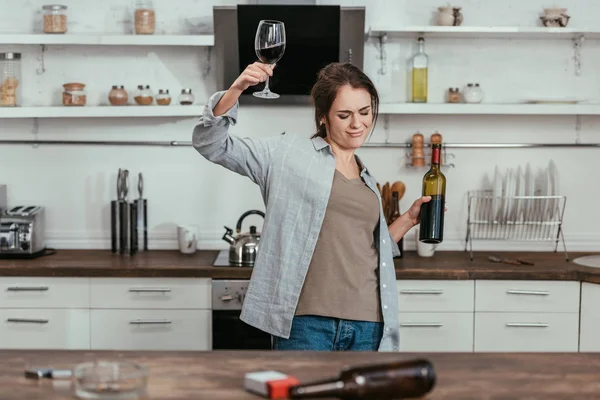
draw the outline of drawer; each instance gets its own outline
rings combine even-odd
[[[131,309],[129,310],[91,310],[91,349],[96,350],[211,350],[212,313],[208,310],[149,310]]]
[[[183,278],[92,278],[90,282],[91,298],[91,308],[124,309],[211,309],[211,279]]]
[[[88,350],[90,346],[90,310],[76,309],[0,309],[0,348],[7,349],[73,349]]]
[[[89,308],[89,278],[51,278],[29,277],[2,277],[0,280],[0,308]]]
[[[493,311],[500,312],[575,312],[579,312],[580,282],[554,281],[487,281],[477,280],[475,286],[475,310],[487,312]]]
[[[476,352],[577,352],[579,335],[579,313],[475,313],[475,319],[474,348]]]
[[[473,352],[473,319],[474,314],[470,311],[465,313],[400,313],[400,351],[413,352]]]
[[[469,312],[474,310],[474,281],[463,280],[459,281],[435,280],[398,280],[397,284],[399,295],[399,312]]]
[[[581,316],[580,325],[580,346],[579,350],[582,352],[600,352],[600,309],[598,306],[600,303],[600,285],[584,282],[582,285]]]

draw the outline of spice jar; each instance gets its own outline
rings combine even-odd
[[[425,165],[424,152],[424,137],[421,133],[417,132],[417,133],[413,134],[412,141],[412,160],[411,165],[417,167],[421,167]]]
[[[136,0],[135,7],[134,17],[135,31],[136,34],[153,34],[155,30],[155,12],[152,0]]]
[[[46,5],[42,6],[43,12],[43,29],[44,33],[67,33],[67,6],[63,5],[53,4],[55,5]]]
[[[113,85],[111,90],[108,95],[109,101],[111,105],[118,106],[127,104],[128,98],[128,94],[123,85]]]
[[[190,105],[194,103],[195,99],[192,93],[192,89],[182,89],[181,93],[179,97],[179,103],[182,105]]]
[[[86,103],[86,94],[84,90],[86,84],[78,83],[68,83],[63,85],[64,91],[62,94],[62,99],[63,105],[68,106],[84,106]]]
[[[0,53],[0,106],[21,106],[21,88],[20,84],[21,78],[21,53]]]
[[[150,88],[149,85],[143,86],[145,85],[138,85],[134,99],[137,104],[142,105],[149,105],[153,103],[153,97],[154,97],[153,93]]]
[[[461,97],[460,92],[458,88],[449,88],[448,90],[447,99],[448,103],[460,103],[461,101]]]
[[[156,96],[156,101],[158,105],[169,105],[171,102],[171,97],[169,93],[168,89],[159,89],[159,91],[157,95]]]

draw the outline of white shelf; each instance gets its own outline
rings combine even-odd
[[[411,26],[405,27],[375,26],[370,28],[369,35],[375,37],[386,34],[390,37],[414,37],[418,35],[431,38],[495,38],[550,39],[570,39],[577,38],[583,35],[587,38],[594,39],[600,38],[600,30],[589,28],[557,28],[535,27],[493,27],[461,26],[457,27],[449,26]]]
[[[100,117],[199,117],[203,111],[203,106],[199,105],[183,106],[178,105],[162,106],[155,105],[143,106],[132,106],[62,106],[40,107],[0,107],[0,118],[77,118]]]
[[[0,44],[43,45],[106,45],[161,46],[214,46],[214,35],[123,35],[102,35],[80,34],[70,34],[0,34]]]
[[[385,103],[379,104],[379,113],[382,114],[447,115],[600,115],[600,104],[487,104],[483,103],[479,104],[453,104],[443,103],[439,104],[431,103],[424,104],[406,103],[399,103],[395,104]]]

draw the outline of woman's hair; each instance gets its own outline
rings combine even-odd
[[[328,118],[328,115],[340,87],[347,85],[355,89],[365,89],[370,95],[373,120],[372,128],[374,129],[378,114],[379,97],[375,86],[369,77],[357,67],[349,63],[330,63],[319,72],[317,81],[312,88],[311,93],[312,99],[315,109],[315,122],[317,132],[311,137],[326,137],[326,129],[325,124],[320,123],[323,117]]]

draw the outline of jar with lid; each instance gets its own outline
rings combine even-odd
[[[157,95],[156,96],[156,101],[158,105],[169,105],[171,102],[171,97],[168,89],[159,89],[159,91]]]
[[[478,83],[472,84],[474,83],[468,83],[466,88],[463,91],[463,97],[466,103],[481,103],[484,97],[483,92]]]
[[[86,103],[86,94],[84,90],[86,84],[78,83],[67,83],[63,85],[64,90],[62,94],[62,99],[63,105],[68,106],[84,106]]]
[[[43,33],[67,33],[67,5],[52,4],[42,6],[43,12]]]
[[[182,89],[181,93],[179,97],[179,103],[182,105],[191,105],[194,103],[195,99],[192,93],[192,90],[188,88],[189,89]]]
[[[108,96],[110,104],[115,106],[119,106],[127,104],[128,98],[128,94],[123,85],[113,85],[111,90]]]
[[[460,93],[458,88],[449,88],[448,91],[447,99],[448,103],[460,103],[461,99]]]
[[[16,53],[8,52],[6,53],[0,53],[0,106],[21,106],[21,53]]]
[[[137,34],[153,34],[155,30],[155,12],[153,2],[152,0],[135,0],[134,22],[135,32]]]
[[[154,95],[149,85],[138,85],[137,88],[134,99],[137,104],[142,105],[150,105],[153,103]]]

